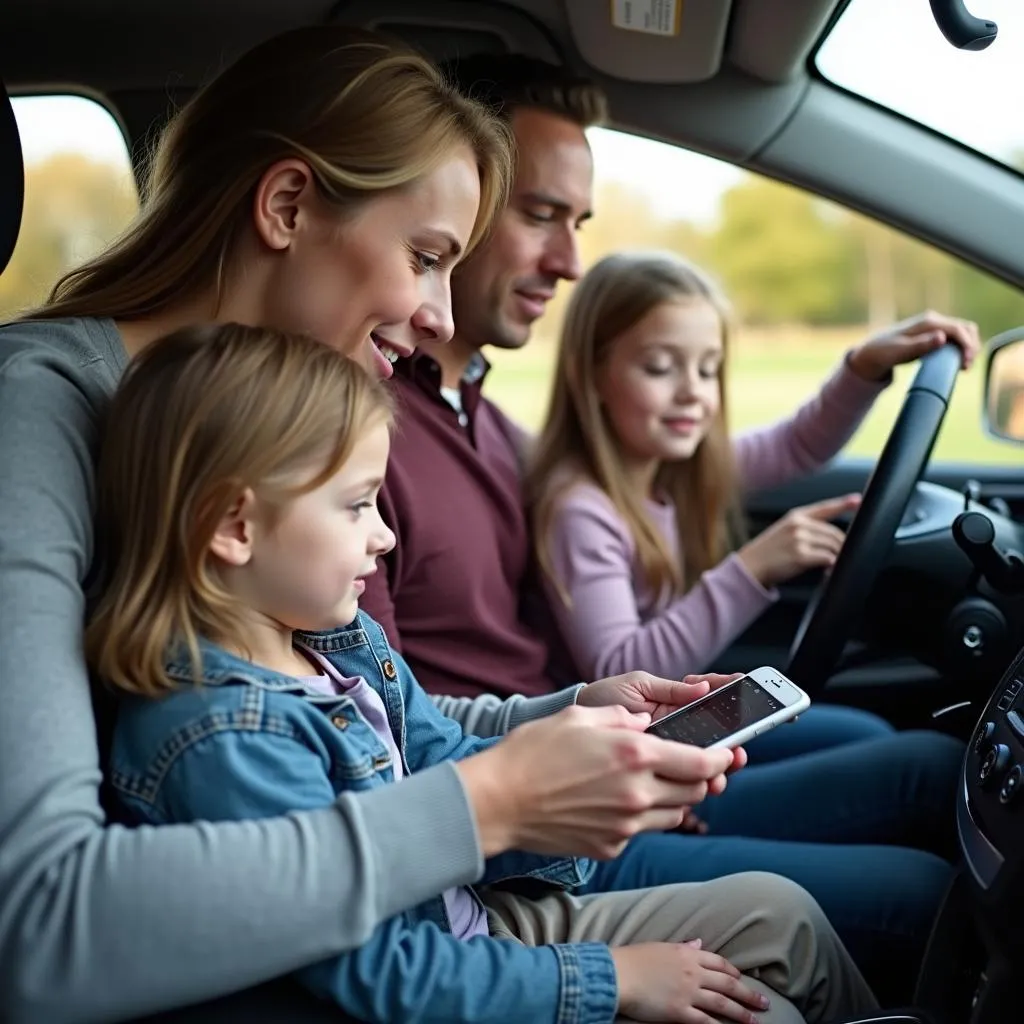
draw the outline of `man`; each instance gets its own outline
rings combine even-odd
[[[575,233],[591,216],[593,165],[584,129],[605,119],[605,98],[596,88],[540,61],[489,56],[462,61],[456,70],[461,86],[508,117],[518,145],[518,164],[511,199],[487,240],[460,268],[452,282],[456,337],[432,358],[420,354],[395,367],[401,420],[380,502],[384,517],[398,537],[397,547],[369,582],[361,607],[380,621],[428,690],[443,694],[545,695],[557,687],[548,674],[549,644],[523,623],[523,603],[531,597],[530,545],[519,477],[527,437],[480,393],[487,370],[483,347],[520,348],[561,280],[575,280],[581,272]],[[807,714],[774,751],[760,740],[762,762],[734,776],[726,793],[700,807],[712,834],[651,834],[634,839],[621,857],[600,866],[589,891],[633,888],[672,881],[698,881],[748,869],[773,871],[797,880],[815,895],[883,997],[905,996],[951,870],[939,856],[895,844],[943,844],[963,748],[943,735],[923,733],[896,735],[882,722],[852,709]]]

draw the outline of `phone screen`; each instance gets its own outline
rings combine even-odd
[[[699,703],[649,727],[648,731],[661,737],[700,747],[707,747],[714,743],[764,719],[785,706],[749,676],[745,677],[714,692]]]

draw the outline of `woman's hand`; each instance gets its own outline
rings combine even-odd
[[[733,750],[705,750],[643,733],[651,716],[631,714],[622,707],[585,708],[576,706],[519,727],[499,743],[456,764],[473,807],[485,857],[513,848],[551,855],[573,855],[607,859],[617,856],[633,836],[644,831],[668,831],[680,825],[688,808],[726,787],[725,773],[735,764]]]
[[[835,564],[846,535],[829,521],[846,512],[856,509],[860,503],[860,495],[851,494],[794,509],[741,548],[738,555],[751,575],[765,587],[771,587],[794,577],[807,570],[817,568],[829,569]]]
[[[653,942],[614,948],[612,954],[619,985],[619,1013],[635,1020],[677,1022],[681,1024],[710,1024],[714,1020],[736,1021],[742,1024],[758,1024],[758,1018],[751,1010],[762,1011],[768,1008],[768,999],[742,983],[740,971],[722,956],[701,950],[699,940],[684,943]]]
[[[958,345],[961,350],[963,369],[968,369],[977,357],[981,347],[979,330],[976,323],[945,316],[930,311],[900,322],[868,339],[850,353],[849,366],[859,376],[868,381],[881,381],[898,365],[917,360],[948,342]]]
[[[730,674],[710,673],[686,675],[682,680],[669,680],[640,670],[586,684],[578,693],[577,705],[594,707],[619,705],[634,713],[649,714],[652,721],[656,721],[716,689],[743,677],[741,673]],[[679,827],[684,831],[705,834],[708,826],[691,811],[687,810]],[[745,766],[747,762],[747,754],[741,746],[733,750],[733,761],[726,773],[731,773]],[[713,779],[708,791],[714,796],[721,791]]]

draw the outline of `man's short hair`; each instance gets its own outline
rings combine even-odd
[[[539,109],[558,115],[584,128],[603,124],[607,119],[607,99],[602,89],[587,78],[573,74],[565,68],[542,60],[517,54],[480,53],[446,62],[443,69],[463,93],[485,104],[494,112],[507,120],[518,107]]]

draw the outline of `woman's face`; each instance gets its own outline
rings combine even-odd
[[[480,201],[480,181],[475,156],[467,145],[431,172],[411,184],[369,200],[343,221],[321,201],[316,210],[304,207],[305,225],[289,246],[288,258],[278,262],[264,295],[266,321],[286,329],[304,331],[340,349],[382,377],[391,377],[394,358],[411,354],[419,344],[449,342],[453,333],[450,280],[452,268],[460,260],[475,224]]]

